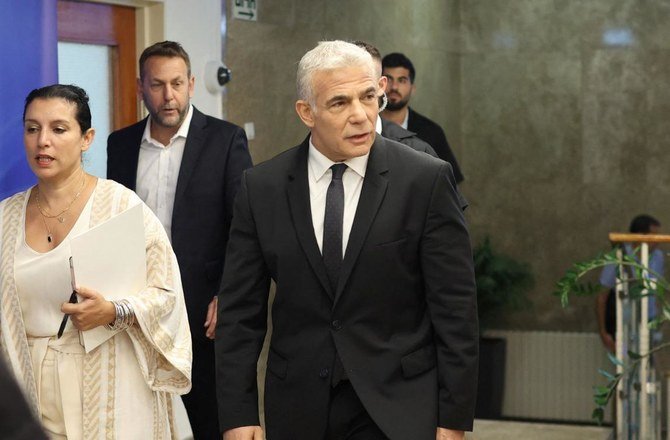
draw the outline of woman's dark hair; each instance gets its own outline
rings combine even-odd
[[[89,98],[85,90],[77,86],[73,85],[53,84],[48,86],[32,90],[26,98],[24,107],[23,116],[24,122],[27,108],[32,101],[36,99],[41,99],[60,98],[75,105],[76,109],[75,117],[81,129],[82,134],[91,128],[91,114],[89,104]]]
[[[650,232],[652,226],[660,227],[661,225],[659,221],[653,217],[646,214],[642,214],[635,217],[632,221],[629,228],[629,233],[639,233],[644,234]]]

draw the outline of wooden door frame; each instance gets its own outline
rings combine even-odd
[[[58,18],[58,41],[88,44],[96,44],[110,46],[112,55],[111,63],[112,67],[112,129],[116,130],[137,122],[138,118],[138,105],[136,81],[136,30],[135,9],[131,7],[106,4],[64,0],[58,0],[57,4]]]

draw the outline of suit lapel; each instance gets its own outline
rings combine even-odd
[[[413,111],[411,107],[408,107],[408,117],[407,130],[414,132],[417,132],[417,129],[416,124],[418,123],[415,112]]]
[[[190,126],[188,132],[181,163],[177,183],[173,211],[173,220],[174,218],[189,182],[190,178],[193,173],[199,157],[204,147],[205,134],[204,129],[206,125],[206,117],[194,107]]]
[[[368,161],[367,169],[347,246],[341,270],[334,302],[336,303],[343,291],[357,259],[386,192],[388,182],[384,175],[388,169],[385,143],[382,136],[376,136]]]
[[[114,176],[117,181],[133,191],[137,190],[136,189],[137,169],[142,138],[148,118],[146,118],[134,126],[128,137],[129,141],[121,146],[123,153],[122,160],[118,162],[117,175]]]
[[[314,272],[331,299],[335,298],[331,288],[315,236],[311,213],[307,164],[309,144],[308,139],[301,144],[297,152],[295,164],[288,175],[287,193],[292,220],[300,244]]]

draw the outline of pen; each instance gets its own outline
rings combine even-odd
[[[77,296],[75,279],[74,272],[73,261],[72,257],[69,257],[69,261],[71,280],[72,292],[69,299],[68,303],[77,303]],[[57,334],[57,339],[59,339],[62,335],[66,326],[69,315],[65,314],[63,318]]]

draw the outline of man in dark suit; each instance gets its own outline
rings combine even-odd
[[[311,133],[307,141],[244,173],[236,201],[219,301],[216,348],[220,424],[226,440],[262,439],[258,410],[257,362],[267,328],[268,289],[272,278],[277,284],[272,311],[272,330],[265,386],[265,415],[267,438],[274,440],[365,439],[461,439],[472,426],[476,391],[478,338],[474,274],[469,237],[450,164],[375,134],[381,80],[368,53],[353,44],[335,41],[320,43],[300,60],[297,77],[298,96],[296,111]]]
[[[418,151],[426,153],[437,158],[439,157],[433,148],[427,143],[418,138],[417,134],[405,129],[398,125],[382,118],[378,118],[381,125],[381,132],[377,132],[387,138],[406,145]]]
[[[189,57],[179,43],[165,41],[147,48],[140,57],[140,74],[138,90],[149,113],[148,117],[136,124],[113,133],[108,137],[108,159],[107,176],[134,190],[154,211],[166,229],[179,262],[193,344],[192,390],[183,399],[196,440],[220,438],[218,425],[215,385],[214,334],[216,322],[217,294],[223,268],[234,199],[243,170],[252,166],[244,131],[237,126],[202,113],[190,104],[194,86],[194,78],[191,74]]]
[[[445,134],[441,127],[433,121],[413,110],[409,105],[410,98],[415,90],[415,70],[411,61],[404,55],[400,53],[392,53],[385,56],[382,60],[382,73],[387,78],[386,91],[388,98],[388,105],[382,113],[382,117],[391,121],[412,132],[416,133],[418,137],[428,143],[436,152],[439,157],[451,164],[457,183],[462,182],[464,178],[456,159],[449,145]]]

